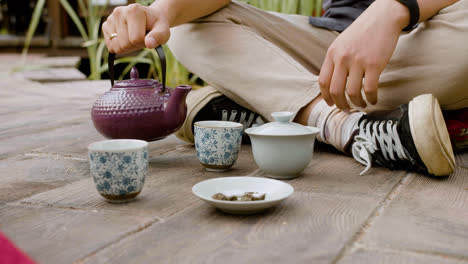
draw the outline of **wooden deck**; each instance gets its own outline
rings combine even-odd
[[[98,195],[89,172],[86,156],[88,143],[104,139],[95,131],[90,119],[90,108],[96,97],[109,88],[108,81],[88,81],[72,69],[55,68],[38,72],[7,74],[8,63],[16,60],[0,55],[0,74],[2,78],[0,92],[0,230],[39,263],[315,263],[468,263],[468,153],[457,156],[458,166],[456,172],[448,178],[434,178],[404,171],[393,171],[376,167],[364,176],[358,176],[363,167],[349,157],[344,156],[322,146],[317,148],[315,158],[300,178],[288,181],[295,189],[295,193],[277,207],[262,214],[247,216],[235,216],[222,213],[205,204],[191,193],[191,188],[196,182],[217,177],[245,175],[263,176],[253,161],[250,146],[243,146],[239,160],[233,169],[224,173],[207,172],[199,164],[192,146],[172,137],[150,144],[150,168],[143,191],[136,201],[125,204],[110,204]],[[61,63],[45,61],[54,67]],[[64,65],[72,65],[65,59]]]

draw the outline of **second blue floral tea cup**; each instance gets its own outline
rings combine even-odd
[[[88,146],[88,155],[91,173],[94,179],[98,193],[110,202],[117,203],[127,202],[133,200],[142,190],[148,168],[148,142],[140,140],[123,139],[119,140],[107,140],[94,143]]]
[[[243,130],[243,125],[235,122],[221,121],[199,121],[194,124],[194,132],[195,144],[197,156],[200,162],[205,169],[209,171],[224,171],[230,169],[236,161],[240,150]]]

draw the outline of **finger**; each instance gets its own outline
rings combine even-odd
[[[363,75],[363,71],[361,68],[357,67],[352,67],[349,72],[349,76],[346,89],[346,92],[348,96],[352,103],[359,107],[366,107],[366,104],[362,97],[361,89],[362,87]]]
[[[344,65],[336,65],[334,69],[334,70],[331,82],[330,90],[330,94],[333,100],[333,101],[337,107],[343,110],[346,110],[350,108],[348,103],[347,102],[345,94],[345,87],[347,80],[348,71]]]
[[[379,75],[380,75],[377,71],[373,70],[368,70],[365,72],[364,81],[364,91],[368,102],[374,105],[377,103],[377,99],[378,93],[377,94]]]
[[[144,42],[146,30],[146,17],[145,13],[142,8],[135,4],[133,4],[128,6],[126,23],[127,27],[127,32],[129,43],[132,47],[136,49],[140,49],[144,47]]]
[[[333,101],[330,95],[330,90],[329,92],[331,80],[333,74],[333,70],[334,66],[332,60],[331,60],[329,55],[327,55],[320,71],[319,80],[319,84],[322,96],[325,101],[329,106],[333,106]]]
[[[120,31],[122,31],[121,26],[123,15],[125,8],[126,7],[121,6],[117,6],[119,7],[114,8],[109,18],[108,17],[109,24],[112,27],[109,27],[111,31],[110,32],[111,35],[109,37],[110,41],[110,45],[113,51],[113,53],[120,53],[122,52],[121,45],[122,39],[123,39],[121,34],[124,34]],[[117,36],[112,38],[112,34],[117,34]]]
[[[116,53],[117,52],[119,48],[118,43],[116,40],[116,38],[111,38],[112,33],[116,33],[115,23],[112,22],[116,21],[112,18],[114,17],[110,17],[107,22],[106,31],[107,33],[106,44],[108,48],[108,51],[112,53]]]
[[[110,33],[111,35],[109,28],[109,22],[107,21],[102,24],[102,30],[105,42],[108,49],[109,49],[110,45]]]
[[[127,52],[127,50],[131,49],[131,45],[129,41],[128,35],[128,31],[126,19],[123,18],[126,16],[121,16],[117,24],[117,32],[118,36],[117,37],[112,40],[114,40],[118,43],[119,49],[118,53],[123,53]]]
[[[168,40],[170,35],[169,26],[164,21],[160,20],[159,20],[155,22],[154,26],[148,34],[146,35],[145,40],[145,46],[148,48],[154,48],[160,45],[165,44]]]

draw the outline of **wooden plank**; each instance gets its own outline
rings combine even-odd
[[[42,82],[60,82],[74,80],[82,80],[87,79],[85,75],[77,69],[73,68],[50,68],[46,69],[30,71],[18,72],[13,75],[15,76],[17,75],[26,78],[33,81]]]
[[[196,157],[194,147],[183,142],[174,139],[150,144],[150,165],[149,172],[142,195],[137,203],[120,206],[120,209],[141,211],[163,218],[170,216],[193,203],[196,199],[191,193],[191,187],[197,182],[214,177],[251,175],[256,176],[265,176],[262,172],[258,171],[253,159],[250,146],[243,145],[239,160],[232,170],[222,173],[214,173],[205,171],[200,165]],[[385,169],[375,169],[381,173],[367,176],[359,176],[358,173],[361,167],[356,161],[344,156],[327,153],[317,153],[317,163],[312,163],[302,177],[289,181],[297,191],[312,193],[333,193],[337,195],[370,197],[379,202],[381,197],[397,183],[403,173],[395,173]],[[108,203],[96,193],[92,179],[87,179],[75,184],[39,194],[24,200],[28,202],[44,204],[53,204],[59,206],[69,206],[91,208],[107,208],[112,209],[116,208]],[[349,174],[350,167],[357,174]],[[185,199],[178,199],[178,195],[185,197]],[[341,167],[336,165],[337,163],[344,165]],[[154,144],[162,144],[158,146]]]
[[[37,120],[31,122],[34,126],[26,122],[24,127],[20,126],[14,129],[6,130],[3,135],[0,133],[0,138],[4,142],[0,146],[0,160],[22,154],[31,152],[35,153],[39,152],[48,154],[80,157],[86,159],[88,144],[98,141],[106,139],[96,131],[90,119],[83,118],[79,118],[82,114],[78,113],[73,115],[57,117],[57,121]],[[174,149],[180,145],[186,144],[172,136],[163,140],[151,143],[155,149],[160,149],[164,150],[163,145]],[[59,115],[60,111],[55,114]]]
[[[71,83],[59,85],[43,85],[23,80],[17,80],[9,78],[6,82],[6,89],[0,92],[2,96],[0,100],[0,138],[16,136],[41,132],[54,129],[59,127],[77,124],[77,121],[82,120],[90,121],[90,113],[91,107],[94,101],[107,87],[104,88],[104,82],[87,82]],[[90,126],[94,132],[91,122],[87,122]],[[15,88],[17,84],[22,88]]]
[[[29,81],[21,78],[13,78],[9,77],[2,80],[2,89],[0,89],[0,115],[10,115],[17,114],[20,118],[22,112],[27,112],[40,110],[45,111],[50,110],[50,114],[61,113],[63,117],[68,112],[76,112],[77,109],[83,111],[83,117],[90,118],[89,112],[95,100],[102,94],[110,88],[108,81],[87,81],[56,83],[50,83],[42,85],[38,83]],[[42,119],[48,118],[52,119],[56,118],[48,115],[41,115]],[[57,107],[61,107],[59,112],[56,109]]]
[[[32,131],[28,134],[21,135],[3,140],[1,145],[0,143],[0,160],[12,157],[37,150],[54,148],[54,146],[61,147],[54,150],[54,154],[60,153],[63,154],[72,154],[82,158],[86,158],[86,149],[88,144],[95,141],[104,139],[92,128],[91,128],[89,123],[83,123],[83,121],[72,121],[69,123],[62,123],[57,127],[52,128],[46,127],[41,130],[37,129]]]
[[[144,188],[137,200],[133,202],[116,206],[107,202],[97,193],[93,180],[90,178],[53,190],[41,193],[23,200],[22,202],[38,204],[46,204],[56,206],[68,206],[91,209],[94,208],[114,210],[121,210],[127,212],[136,212],[140,214],[146,214],[162,218],[166,218],[196,203],[199,200],[192,194],[191,189],[193,185],[200,181],[216,177],[246,175],[254,171],[256,166],[253,164],[250,152],[250,148],[246,147],[241,150],[241,155],[236,165],[229,171],[222,173],[215,173],[204,170],[199,163],[192,146],[188,145],[181,145],[171,152],[169,146],[173,147],[178,145],[171,144],[161,148],[153,146],[150,147],[150,165]]]
[[[453,175],[443,178],[417,176],[401,194],[397,196],[376,220],[363,238],[362,243],[369,246],[388,247],[398,250],[405,250],[457,256],[468,258],[467,248],[468,242],[468,170],[460,167]]]
[[[1,53],[0,56],[0,72],[10,72],[12,69],[21,65],[21,55],[17,53]],[[32,60],[43,57],[45,56],[42,54],[28,54],[27,59],[28,60]],[[1,39],[0,42],[1,44]]]
[[[365,168],[361,164],[357,162],[352,158],[336,152],[333,152],[323,146],[319,146],[315,151],[314,158],[306,169],[299,178],[288,181],[298,190],[306,192],[316,192],[331,193],[349,195],[356,195],[380,197],[385,197],[407,171],[392,171],[386,168],[375,166],[366,174],[362,176],[358,174]]]
[[[466,152],[458,153],[456,156],[456,158],[457,166],[460,167],[468,169],[468,151],[464,151]]]
[[[32,67],[36,67],[40,66],[54,68],[76,68],[81,59],[79,56],[46,56],[42,54],[28,54],[25,61],[26,71]],[[0,69],[10,69],[10,70],[14,67],[20,66],[21,60],[22,58],[20,54],[8,54],[0,54]]]
[[[91,106],[97,94],[103,92],[98,88],[103,87],[104,82],[85,82],[86,85],[77,84],[59,85],[43,85],[23,80],[17,80],[9,78],[6,85],[12,93],[18,93],[11,102],[3,96],[0,102],[0,139],[4,142],[0,147],[0,159],[10,157],[27,152],[36,151],[67,155],[71,154],[80,155],[85,158],[87,145],[92,142],[104,139],[95,129],[91,122],[90,113]],[[3,103],[11,103],[7,106]],[[15,84],[20,86],[16,89]],[[45,100],[35,100],[40,98]]]
[[[79,98],[79,102],[85,99],[84,103],[88,104],[94,102],[98,96],[110,89],[110,84],[109,80],[91,81],[85,80],[43,84],[36,82],[17,76],[11,76],[2,80],[2,89],[0,90],[0,94],[14,96],[17,98],[21,98],[24,96],[38,96],[36,95],[44,96],[45,99],[56,98],[67,99],[70,101],[75,101]],[[23,103],[32,104],[36,103],[25,100]],[[1,98],[2,102],[5,99]]]
[[[20,36],[11,34],[7,34],[7,35],[2,34],[1,36],[0,34],[0,47],[4,48],[7,47],[24,47],[25,41],[26,40],[25,36]],[[47,36],[35,36],[31,38],[30,45],[32,47],[48,47],[50,42],[50,38],[46,35]]]
[[[338,262],[339,264],[362,263],[368,263],[391,264],[397,263],[404,264],[438,264],[442,263],[447,264],[464,264],[468,263],[468,259],[463,259],[450,257],[442,255],[432,255],[415,252],[399,251],[387,249],[365,249],[361,248],[358,249],[350,255],[346,256],[340,261]]]
[[[50,57],[43,57],[35,61],[32,61],[32,63],[43,66],[54,68],[76,68],[78,65],[81,59],[79,56],[52,56]]]
[[[77,157],[87,159],[87,146],[95,141],[107,140],[95,130],[90,121],[89,120],[87,126],[83,128],[82,133],[73,133],[65,134],[65,132],[59,135],[67,138],[59,141],[53,141],[32,150],[30,153],[60,155],[66,157],[72,156],[73,157]],[[164,153],[185,145],[186,143],[178,139],[173,134],[167,138],[157,141],[149,143],[149,155],[159,155],[160,153]]]
[[[0,92],[1,95],[6,95],[15,96],[18,98],[22,98],[23,95],[36,95],[41,91],[43,86],[41,84],[33,82],[19,76],[14,77],[10,75],[9,77],[2,79],[2,88]],[[10,100],[5,100],[2,96],[1,100],[7,102]],[[26,102],[32,104],[35,102]]]
[[[344,197],[331,194],[320,194],[296,192],[277,207],[262,214],[243,216],[236,216],[224,214],[205,204],[198,203],[170,219],[151,226],[135,235],[127,238],[100,251],[95,255],[85,259],[84,263],[268,263],[329,263],[362,224],[378,202],[374,199],[363,197]]]
[[[51,130],[62,127],[84,123],[82,124],[93,124],[87,121],[90,120],[88,109],[80,109],[78,105],[60,103],[60,104],[48,106],[47,108],[33,109],[26,111],[20,111],[9,114],[0,115],[0,140],[12,137],[16,137]]]
[[[81,103],[83,107],[85,106],[91,109],[92,105],[97,98],[105,92],[111,88],[110,81],[108,80],[91,81],[87,80],[81,80],[79,81],[55,82],[44,84],[40,84],[41,88],[36,90],[32,91],[29,84],[25,88],[21,89],[27,93],[35,92],[35,93],[50,97],[58,98],[72,102],[77,102]]]
[[[76,210],[46,207],[17,206],[7,205],[0,208],[0,229],[19,247],[39,263],[71,263],[90,254],[99,249],[104,247],[157,221],[156,219],[138,215],[109,212]]]
[[[89,166],[87,160],[67,159],[57,156],[47,156],[43,157],[33,156],[21,156],[0,161],[0,175],[2,175],[2,179],[0,182],[0,202],[9,202],[24,198],[40,192],[63,186],[72,182],[80,180],[85,178],[89,178]]]

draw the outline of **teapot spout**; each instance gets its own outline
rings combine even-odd
[[[176,106],[181,104],[185,104],[185,100],[188,93],[191,91],[192,87],[188,85],[180,85],[175,88],[170,97],[169,104],[170,107],[173,103]]]
[[[187,85],[180,85],[175,88],[172,93],[169,99],[166,110],[166,120],[170,120],[177,123],[179,127],[182,125],[185,120],[187,108],[186,104],[186,100],[187,94],[191,91],[192,87]]]

